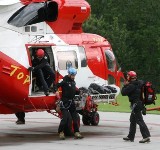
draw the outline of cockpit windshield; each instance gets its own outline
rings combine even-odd
[[[105,50],[105,54],[108,67],[109,70],[113,72],[115,71],[116,67],[116,59],[114,54],[110,49],[106,49],[108,50]]]
[[[33,24],[38,23],[44,21],[55,21],[57,19],[58,13],[58,4],[55,2],[46,2],[44,3],[32,3],[28,5],[24,6],[18,10],[9,18],[8,23],[14,26],[18,27],[22,27],[24,26]]]

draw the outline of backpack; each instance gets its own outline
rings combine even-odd
[[[155,104],[155,100],[157,99],[156,95],[155,90],[153,87],[152,83],[148,81],[146,82],[143,84],[142,83],[141,94],[141,100],[143,101],[144,105],[148,105]]]

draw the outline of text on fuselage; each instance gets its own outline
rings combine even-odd
[[[16,75],[17,80],[24,80],[23,84],[30,83],[30,76],[29,75],[25,75],[25,74],[20,67],[13,65],[11,65],[11,68],[14,70],[11,70],[10,76],[12,76]]]

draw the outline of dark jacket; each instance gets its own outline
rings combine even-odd
[[[59,84],[58,82],[56,86],[56,91],[60,86],[62,89],[62,101],[69,100],[69,99],[73,99],[75,96],[75,95],[80,93],[78,89],[76,88],[76,84],[74,80],[72,80],[67,74],[64,78],[63,76],[63,82],[62,80]]]
[[[35,70],[40,69],[47,65],[49,65],[47,56],[45,56],[41,59],[39,59],[36,57],[34,58],[32,62],[34,69]]]
[[[130,100],[131,104],[137,103],[137,102],[141,101],[141,89],[143,82],[138,80],[134,80],[136,81],[131,81],[129,84],[124,86],[121,91],[123,97],[124,96],[128,96],[129,98],[129,102]]]

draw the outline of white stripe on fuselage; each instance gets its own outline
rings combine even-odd
[[[10,30],[4,29],[2,31],[0,26],[1,35],[3,36],[0,36],[0,51],[2,52],[16,61],[22,65],[27,68],[29,67],[29,62],[27,53],[25,45],[26,44],[28,43],[31,44],[31,38],[32,40],[34,36],[30,36],[21,34]],[[55,34],[51,34],[49,35],[44,35],[44,36],[41,40],[37,41],[37,45],[38,44],[44,41],[49,41],[45,43],[48,44],[50,44],[49,43],[57,45],[68,45],[61,39],[56,35]],[[36,42],[33,43],[36,44]]]
[[[10,5],[15,4],[21,2],[18,0],[0,0],[0,5]]]

